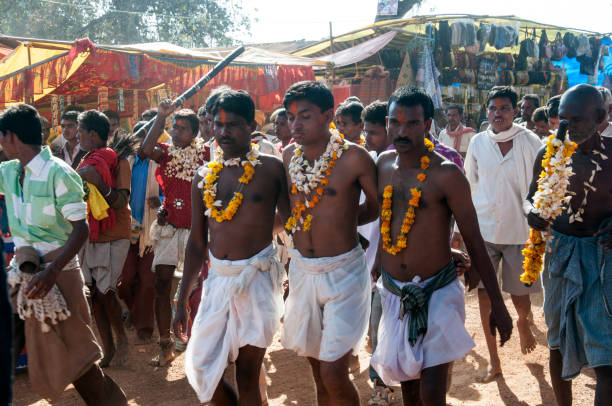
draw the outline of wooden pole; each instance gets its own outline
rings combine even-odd
[[[332,30],[332,23],[330,20],[329,24],[329,28],[330,46],[330,55],[334,53],[334,46]],[[335,68],[332,64],[332,87],[335,81]]]

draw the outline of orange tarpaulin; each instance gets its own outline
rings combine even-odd
[[[71,46],[59,46],[50,50],[42,48],[41,55],[31,42],[29,51],[24,44],[20,46],[0,64],[0,107],[15,102],[32,101],[36,104],[46,104],[50,95],[90,96],[96,93],[98,88],[105,87],[110,89],[145,90],[164,84],[174,93],[179,94],[186,90],[215,65],[217,61],[209,61],[169,55],[150,55],[138,51],[114,50],[107,47],[97,48],[87,40],[80,40]],[[290,85],[300,80],[314,80],[314,73],[310,65],[278,65],[232,64],[227,67],[206,86],[210,89],[222,85],[227,85],[233,88],[247,90],[255,100],[259,109],[268,110],[281,103],[283,94]],[[20,67],[27,56],[29,61],[34,53],[36,63]]]

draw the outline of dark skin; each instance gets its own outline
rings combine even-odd
[[[61,271],[78,253],[83,244],[87,239],[89,233],[88,222],[84,219],[77,221],[71,221],[72,230],[62,250],[50,264],[46,266],[44,270],[36,274],[25,289],[25,294],[31,299],[41,299],[45,297],[54,285]],[[106,376],[97,364],[93,364],[81,377],[73,382],[76,389],[87,404],[101,406],[110,402],[117,405],[126,405],[127,401],[125,395],[121,389],[110,377]],[[0,143],[9,159],[18,159],[23,168],[41,151],[41,146],[22,143],[14,133],[7,131],[4,133],[0,132]],[[23,187],[23,176],[19,181]]]
[[[521,103],[521,116],[524,121],[527,122],[527,128],[533,131],[534,125],[532,119],[532,115],[534,111],[537,107],[534,101],[530,99],[524,99]]]
[[[419,105],[407,107],[394,102],[390,105],[387,128],[389,137],[396,149],[380,156],[377,162],[378,174],[378,193],[381,199],[385,185],[394,185],[392,211],[402,215],[392,215],[391,234],[394,241],[400,231],[403,215],[407,211],[410,189],[420,185],[422,193],[415,221],[407,237],[407,248],[394,256],[381,250],[381,265],[395,280],[410,281],[418,274],[424,281],[437,273],[452,260],[449,240],[451,215],[456,220],[472,262],[478,271],[492,301],[492,308],[489,321],[491,331],[499,330],[501,346],[509,339],[512,329],[512,321],[504,304],[486,248],[480,232],[476,213],[471,200],[470,188],[467,180],[459,168],[436,153],[427,151],[423,140],[431,125],[431,118],[425,121],[423,108]],[[422,379],[402,383],[402,389],[409,393],[416,392],[415,396],[404,399],[406,404],[445,405],[445,392],[438,389],[445,388],[449,363],[422,370]],[[418,182],[417,175],[421,172],[420,157],[427,155],[430,159],[430,165],[426,172],[426,182]]]
[[[379,155],[383,153],[388,147],[389,143],[387,135],[386,126],[382,124],[366,121],[364,123],[364,131],[366,139],[366,144],[365,146],[368,151],[376,151]]]
[[[588,181],[594,166],[591,162],[593,148],[599,148],[601,138],[607,150],[612,149],[612,138],[600,137],[597,128],[606,118],[606,113],[595,88],[589,89],[575,87],[566,92],[563,97],[559,109],[559,119],[568,121],[568,131],[570,139],[578,144],[578,148],[572,157],[571,169],[575,174],[569,178],[568,190],[576,194],[570,202],[574,210],[578,208],[584,197],[583,182]],[[600,237],[598,243],[608,250],[612,249],[612,226],[602,227],[603,222],[612,216],[612,163],[610,159],[601,162],[602,171],[597,173],[592,184],[598,190],[589,192],[587,204],[584,208],[583,222],[569,223],[569,217],[565,212],[550,223],[531,212],[527,215],[530,227],[545,232],[549,227],[561,233],[578,237]],[[562,356],[559,350],[550,350],[550,362],[551,380],[557,403],[562,406],[572,405],[572,382],[561,379],[562,363]],[[601,366],[593,368],[596,374],[595,405],[602,406],[609,403],[612,398],[612,366]],[[542,159],[545,152],[544,146],[537,156],[533,179],[527,200],[531,201],[537,189],[536,181],[542,169]]]
[[[242,167],[226,166],[220,173],[217,183],[217,200],[222,200],[224,208],[239,189],[244,197],[242,204],[231,221],[218,222],[214,219],[210,221],[205,214],[206,208],[204,204],[202,191],[198,186],[201,180],[200,174],[196,174],[192,183],[192,226],[187,244],[184,271],[174,323],[174,331],[179,335],[185,336],[188,323],[187,302],[195,281],[209,249],[216,258],[231,260],[250,258],[271,244],[273,237],[273,229],[277,207],[281,217],[288,218],[289,204],[287,196],[287,185],[282,161],[274,156],[262,154],[258,158],[262,164],[255,166],[255,173],[249,184],[238,189],[238,179],[243,173]],[[240,348],[236,363],[238,390],[238,397],[227,383],[221,380],[212,399],[213,404],[262,404],[258,383],[261,367],[266,348],[247,346]],[[251,133],[255,126],[255,122],[248,123],[246,119],[237,114],[221,110],[214,116],[214,134],[217,142],[223,151],[224,159],[239,157],[246,160],[246,154],[251,150]],[[210,242],[206,241],[210,230]]]
[[[312,258],[334,256],[350,251],[358,244],[357,225],[365,224],[375,220],[378,215],[378,203],[376,189],[376,170],[373,160],[364,148],[349,142],[349,147],[336,162],[335,167],[329,177],[329,183],[324,189],[323,197],[314,209],[309,211],[312,216],[311,231],[298,231],[292,236],[295,246],[303,256]],[[302,146],[304,155],[312,164],[325,150],[330,138],[329,125],[333,118],[333,110],[322,111],[317,105],[306,100],[296,100],[287,107],[289,127],[296,142]],[[318,404],[358,404],[359,398],[356,389],[348,377],[348,361],[350,352],[335,362],[324,362],[309,357],[317,389]],[[295,144],[290,144],[283,151],[283,159],[286,172],[295,148]],[[291,206],[295,205],[297,199],[304,201],[304,195],[290,195]],[[362,189],[366,197],[365,203],[359,206],[359,198]]]
[[[277,138],[281,141],[283,148],[291,141],[291,132],[288,125],[288,120],[286,115],[279,114],[276,118],[274,124],[275,134]]]
[[[173,276],[176,267],[169,265],[156,265],[155,270],[155,311],[159,333],[161,340],[169,340],[170,336],[171,315],[170,296]],[[153,125],[138,150],[138,157],[143,158],[149,158],[159,163],[163,157],[163,150],[156,145],[157,140],[164,130],[166,119],[177,108],[170,99],[165,99],[158,105],[158,112]],[[197,128],[195,132],[187,120],[178,118],[174,120],[170,133],[172,138],[173,145],[180,148],[184,148],[190,145],[193,140],[197,135]],[[161,367],[172,360],[174,356],[171,351],[161,352],[157,361],[152,361]],[[160,206],[158,213],[158,225],[167,225],[165,210]]]
[[[116,361],[119,366],[127,362],[128,350],[128,340],[121,317],[122,309],[115,292],[111,290],[105,294],[96,289],[92,294],[92,310],[102,341],[104,352],[104,356],[100,363],[101,368],[109,366],[112,359],[117,355]],[[117,204],[120,204],[118,191],[112,188],[104,182],[93,166],[88,165],[80,168],[77,172],[85,182],[93,184],[100,192],[111,207],[118,209]],[[106,140],[102,139],[96,131],[87,129],[79,120],[77,127],[81,148],[89,153],[106,146]],[[115,347],[112,333],[113,329],[117,337],[117,347]],[[128,196],[130,191],[125,191]]]
[[[340,133],[344,135],[347,140],[358,144],[360,140],[362,129],[363,131],[364,123],[361,121],[356,123],[350,115],[338,115],[337,119],[338,129]]]
[[[329,183],[324,189],[323,197],[314,209],[309,211],[312,215],[312,229],[308,232],[298,231],[293,236],[295,246],[303,256],[312,258],[334,256],[347,252],[354,248],[358,242],[356,226],[366,224],[376,219],[378,214],[378,202],[376,190],[376,169],[372,159],[366,150],[349,142],[349,149],[343,152],[342,157],[336,161],[336,165],[328,179]],[[333,117],[331,109],[323,113],[316,105],[305,100],[300,100],[292,103],[288,110],[289,124],[296,143],[301,144],[306,158],[312,163],[324,152],[330,136],[329,125]],[[290,144],[283,152],[283,161],[287,170],[296,145]],[[304,195],[290,195],[292,207],[298,199],[304,201]],[[359,197],[362,189],[367,199],[364,204],[359,205]],[[338,215],[338,213],[355,213],[355,215]]]

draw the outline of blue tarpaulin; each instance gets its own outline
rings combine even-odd
[[[580,73],[580,63],[574,58],[565,57],[560,61],[555,61],[554,64],[565,68],[568,79],[569,87],[583,83],[588,83],[588,76]],[[602,85],[603,82],[606,75],[612,75],[612,56],[606,56],[604,59],[604,73],[599,72],[597,85]],[[612,45],[612,41],[608,38],[602,38],[602,45]]]

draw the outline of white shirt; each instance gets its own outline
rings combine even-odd
[[[459,146],[458,152],[465,154],[468,149],[469,144],[471,140],[476,134],[476,132],[467,132],[461,136],[461,140]],[[455,137],[449,135],[446,128],[440,132],[439,138],[439,142],[451,148],[455,148],[454,144],[455,142]],[[454,130],[456,131],[465,127],[461,124]]]
[[[604,137],[612,138],[612,123],[608,123],[608,125],[605,130],[601,132],[601,135]]]
[[[477,213],[481,233],[485,241],[497,244],[516,245],[525,243],[528,239],[529,229],[523,210],[523,204],[528,192],[533,173],[533,167],[537,153],[542,146],[542,141],[532,132],[515,124],[507,131],[519,131],[518,135],[513,139],[513,146],[507,154],[503,157],[497,143],[490,138],[492,132],[488,130],[480,133],[473,137],[468,149],[465,161],[465,171],[471,187],[473,203]]]

